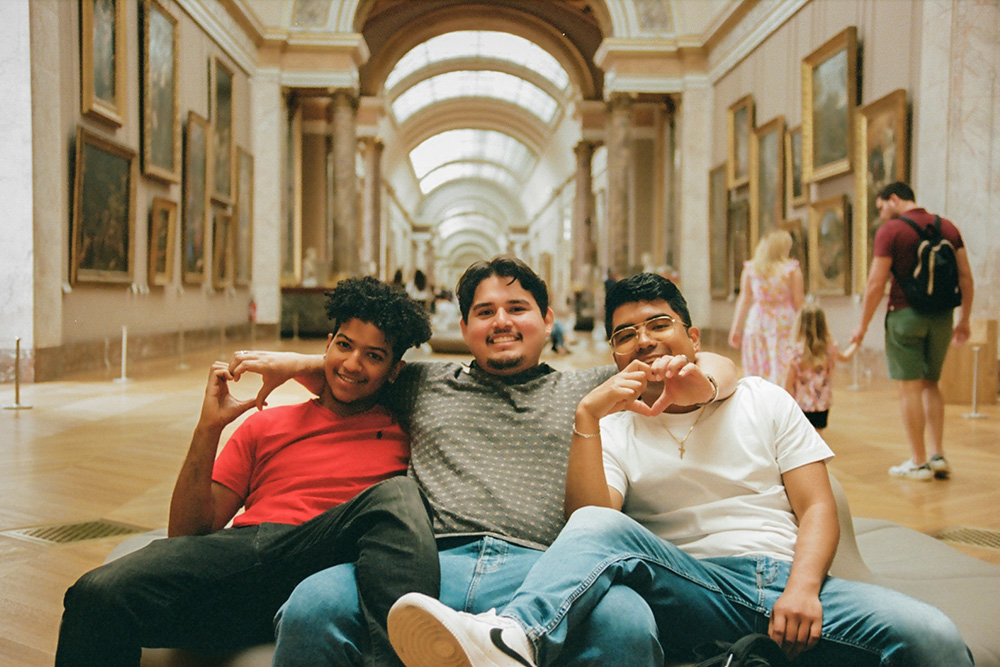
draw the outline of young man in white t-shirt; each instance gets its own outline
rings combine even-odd
[[[723,401],[697,404],[684,383],[652,371],[652,361],[667,356],[691,359],[700,348],[700,333],[692,324],[683,296],[671,282],[654,274],[640,274],[619,282],[608,292],[606,320],[619,373],[588,394],[577,407],[567,480],[566,511],[573,516],[499,615],[458,613],[421,594],[406,594],[389,612],[390,639],[408,667],[440,665],[549,665],[561,654],[568,631],[581,621],[613,583],[633,587],[647,602],[657,622],[660,644],[675,658],[690,659],[698,646],[717,640],[731,642],[748,633],[767,632],[797,664],[903,665],[972,665],[971,656],[953,623],[936,608],[891,590],[827,576],[840,535],[826,464],[833,454],[783,389],[757,378],[742,378],[734,395]]]

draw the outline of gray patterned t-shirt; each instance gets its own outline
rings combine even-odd
[[[563,504],[566,472],[575,410],[580,399],[615,372],[613,366],[563,373],[543,364],[511,377],[486,373],[474,363],[468,366],[455,363],[415,362],[407,365],[390,391],[387,401],[408,431],[411,439],[410,475],[418,482],[433,508],[434,529],[438,536],[493,534],[513,542],[535,547],[547,547],[555,538],[564,523]]]

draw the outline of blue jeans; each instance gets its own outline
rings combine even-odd
[[[533,568],[511,601],[500,613],[521,623],[535,648],[538,665],[551,665],[572,643],[570,637],[610,588],[623,585],[633,588],[648,604],[658,625],[660,643],[672,658],[690,659],[695,647],[716,640],[731,642],[748,633],[767,632],[770,611],[786,585],[790,563],[766,557],[696,559],[658,537],[621,512],[588,506],[575,512],[554,543]],[[817,646],[803,654],[795,664],[822,665],[951,666],[972,665],[972,657],[954,624],[937,608],[894,591],[867,584],[828,577],[819,595],[824,611],[822,637]]]
[[[310,575],[338,563],[355,562],[365,611],[361,618],[363,638],[387,657],[375,664],[388,666],[395,658],[384,627],[388,609],[399,596],[413,590],[435,595],[439,584],[436,547],[426,506],[415,482],[401,475],[375,484],[353,498],[298,526],[272,523],[222,530],[206,535],[162,539],[85,574],[67,591],[55,662],[58,667],[139,665],[142,646],[183,648],[205,653],[225,653],[274,640],[273,615],[298,583]],[[390,568],[394,577],[384,576]]]
[[[330,665],[344,667],[362,665],[364,627],[358,608],[353,565],[334,566],[301,582],[276,618],[277,642],[273,665],[280,667]],[[650,609],[636,592],[625,586],[609,586],[591,607],[590,614],[565,633],[567,646],[556,663],[560,665],[613,665],[623,667],[660,667],[664,656],[657,640],[656,625]],[[455,609],[477,613],[504,606],[543,552],[488,536],[469,538],[443,538],[438,541],[441,572],[441,601]]]

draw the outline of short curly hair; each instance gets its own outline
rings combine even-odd
[[[355,318],[379,328],[393,349],[394,360],[399,360],[408,348],[420,346],[431,338],[431,330],[428,313],[423,305],[411,298],[405,293],[371,276],[341,280],[333,290],[327,292],[325,307],[328,316],[334,323],[334,331],[338,330],[341,324]]]

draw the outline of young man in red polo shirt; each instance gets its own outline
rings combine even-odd
[[[234,433],[216,460],[222,430],[254,405],[256,399],[240,400],[229,393],[228,382],[235,379],[224,361],[213,364],[198,424],[171,499],[168,537],[87,573],[67,593],[56,658],[56,665],[139,665],[142,647],[177,647],[208,653],[228,652],[273,640],[273,615],[302,578],[336,564],[355,562],[362,605],[376,664],[389,666],[397,661],[384,631],[388,608],[400,595],[413,590],[438,595],[439,577],[436,546],[424,502],[416,484],[405,475],[409,459],[409,440],[392,415],[379,404],[379,390],[400,373],[404,350],[427,341],[431,333],[424,306],[373,278],[343,280],[328,296],[327,311],[335,325],[329,336],[323,363],[327,386],[318,397],[298,405],[269,408],[249,417]]]

